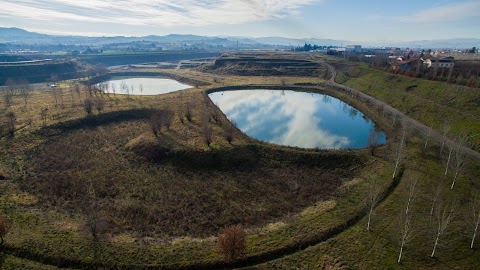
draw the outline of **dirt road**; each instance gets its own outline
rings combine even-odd
[[[335,68],[331,65],[325,62],[318,62],[327,67],[332,75],[329,79],[325,84],[325,85],[353,94],[360,99],[367,101],[372,104],[383,107],[385,111],[395,115],[401,119],[407,120],[407,124],[425,136],[430,132],[431,139],[435,140],[441,143],[444,139],[444,136],[427,126],[408,116],[384,102],[383,102],[352,88],[335,82],[337,72]],[[445,143],[448,143],[456,148],[459,147],[464,151],[469,158],[477,162],[480,162],[480,153],[464,145],[461,145],[455,141],[447,138]]]

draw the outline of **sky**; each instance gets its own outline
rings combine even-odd
[[[66,35],[101,36],[134,36],[178,34],[191,34],[213,36],[269,37],[274,36],[297,38],[323,38],[362,41],[402,41],[459,38],[480,38],[480,0],[405,0],[401,1],[375,0],[0,0],[0,27],[16,27],[40,33]]]

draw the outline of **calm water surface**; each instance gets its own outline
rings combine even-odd
[[[238,90],[212,93],[208,95],[212,100],[225,114],[228,118],[236,123],[239,129],[248,135],[256,139],[276,144],[306,148],[338,149],[343,148],[362,148],[368,146],[368,137],[372,130],[376,130],[375,124],[359,111],[341,100],[322,94],[298,92],[287,90]],[[378,131],[378,143],[384,144],[387,138],[383,132]]]
[[[193,87],[171,79],[151,78],[128,78],[126,79],[117,79],[103,82],[96,85],[100,88],[105,87],[105,92],[112,93],[120,94],[141,95],[156,95],[163,94],[186,89]]]

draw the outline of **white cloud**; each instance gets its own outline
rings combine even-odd
[[[240,129],[247,134],[251,135],[255,134],[269,137],[269,141],[276,144],[310,148],[318,147],[327,149],[347,147],[351,142],[348,137],[342,135],[334,134],[324,129],[321,124],[323,120],[315,114],[320,110],[329,115],[334,115],[336,111],[332,104],[325,103],[320,101],[320,96],[311,96],[305,93],[291,93],[291,91],[285,91],[285,97],[280,90],[239,90],[237,91],[219,92],[209,95],[212,99],[230,119],[236,119]]]
[[[479,0],[474,2],[467,2],[451,4],[440,6],[430,8],[419,11],[410,15],[398,16],[391,18],[395,21],[401,22],[422,23],[449,22],[462,20],[466,18],[473,17],[480,17],[480,4]]]
[[[203,26],[215,24],[235,24],[281,18],[298,14],[298,10],[302,7],[321,0],[179,0],[175,1],[169,0],[92,0],[88,1],[80,0],[3,0],[0,10],[0,17],[41,21],[53,21],[57,20],[134,25],[172,26],[186,25]]]

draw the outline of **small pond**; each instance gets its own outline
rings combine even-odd
[[[104,82],[97,84],[97,87],[101,89],[108,93],[122,94],[139,95],[156,95],[163,94],[186,89],[191,88],[192,86],[184,84],[172,79],[154,78],[126,78],[124,79],[115,79]]]
[[[334,149],[353,148],[360,148],[367,147],[370,134],[375,131],[377,143],[382,144],[386,143],[386,135],[377,129],[374,123],[361,112],[341,100],[327,95],[315,93],[298,92],[287,90],[262,90],[241,90],[217,92],[208,95],[231,121],[235,122],[239,129],[251,137],[259,140],[281,145],[309,148]]]

